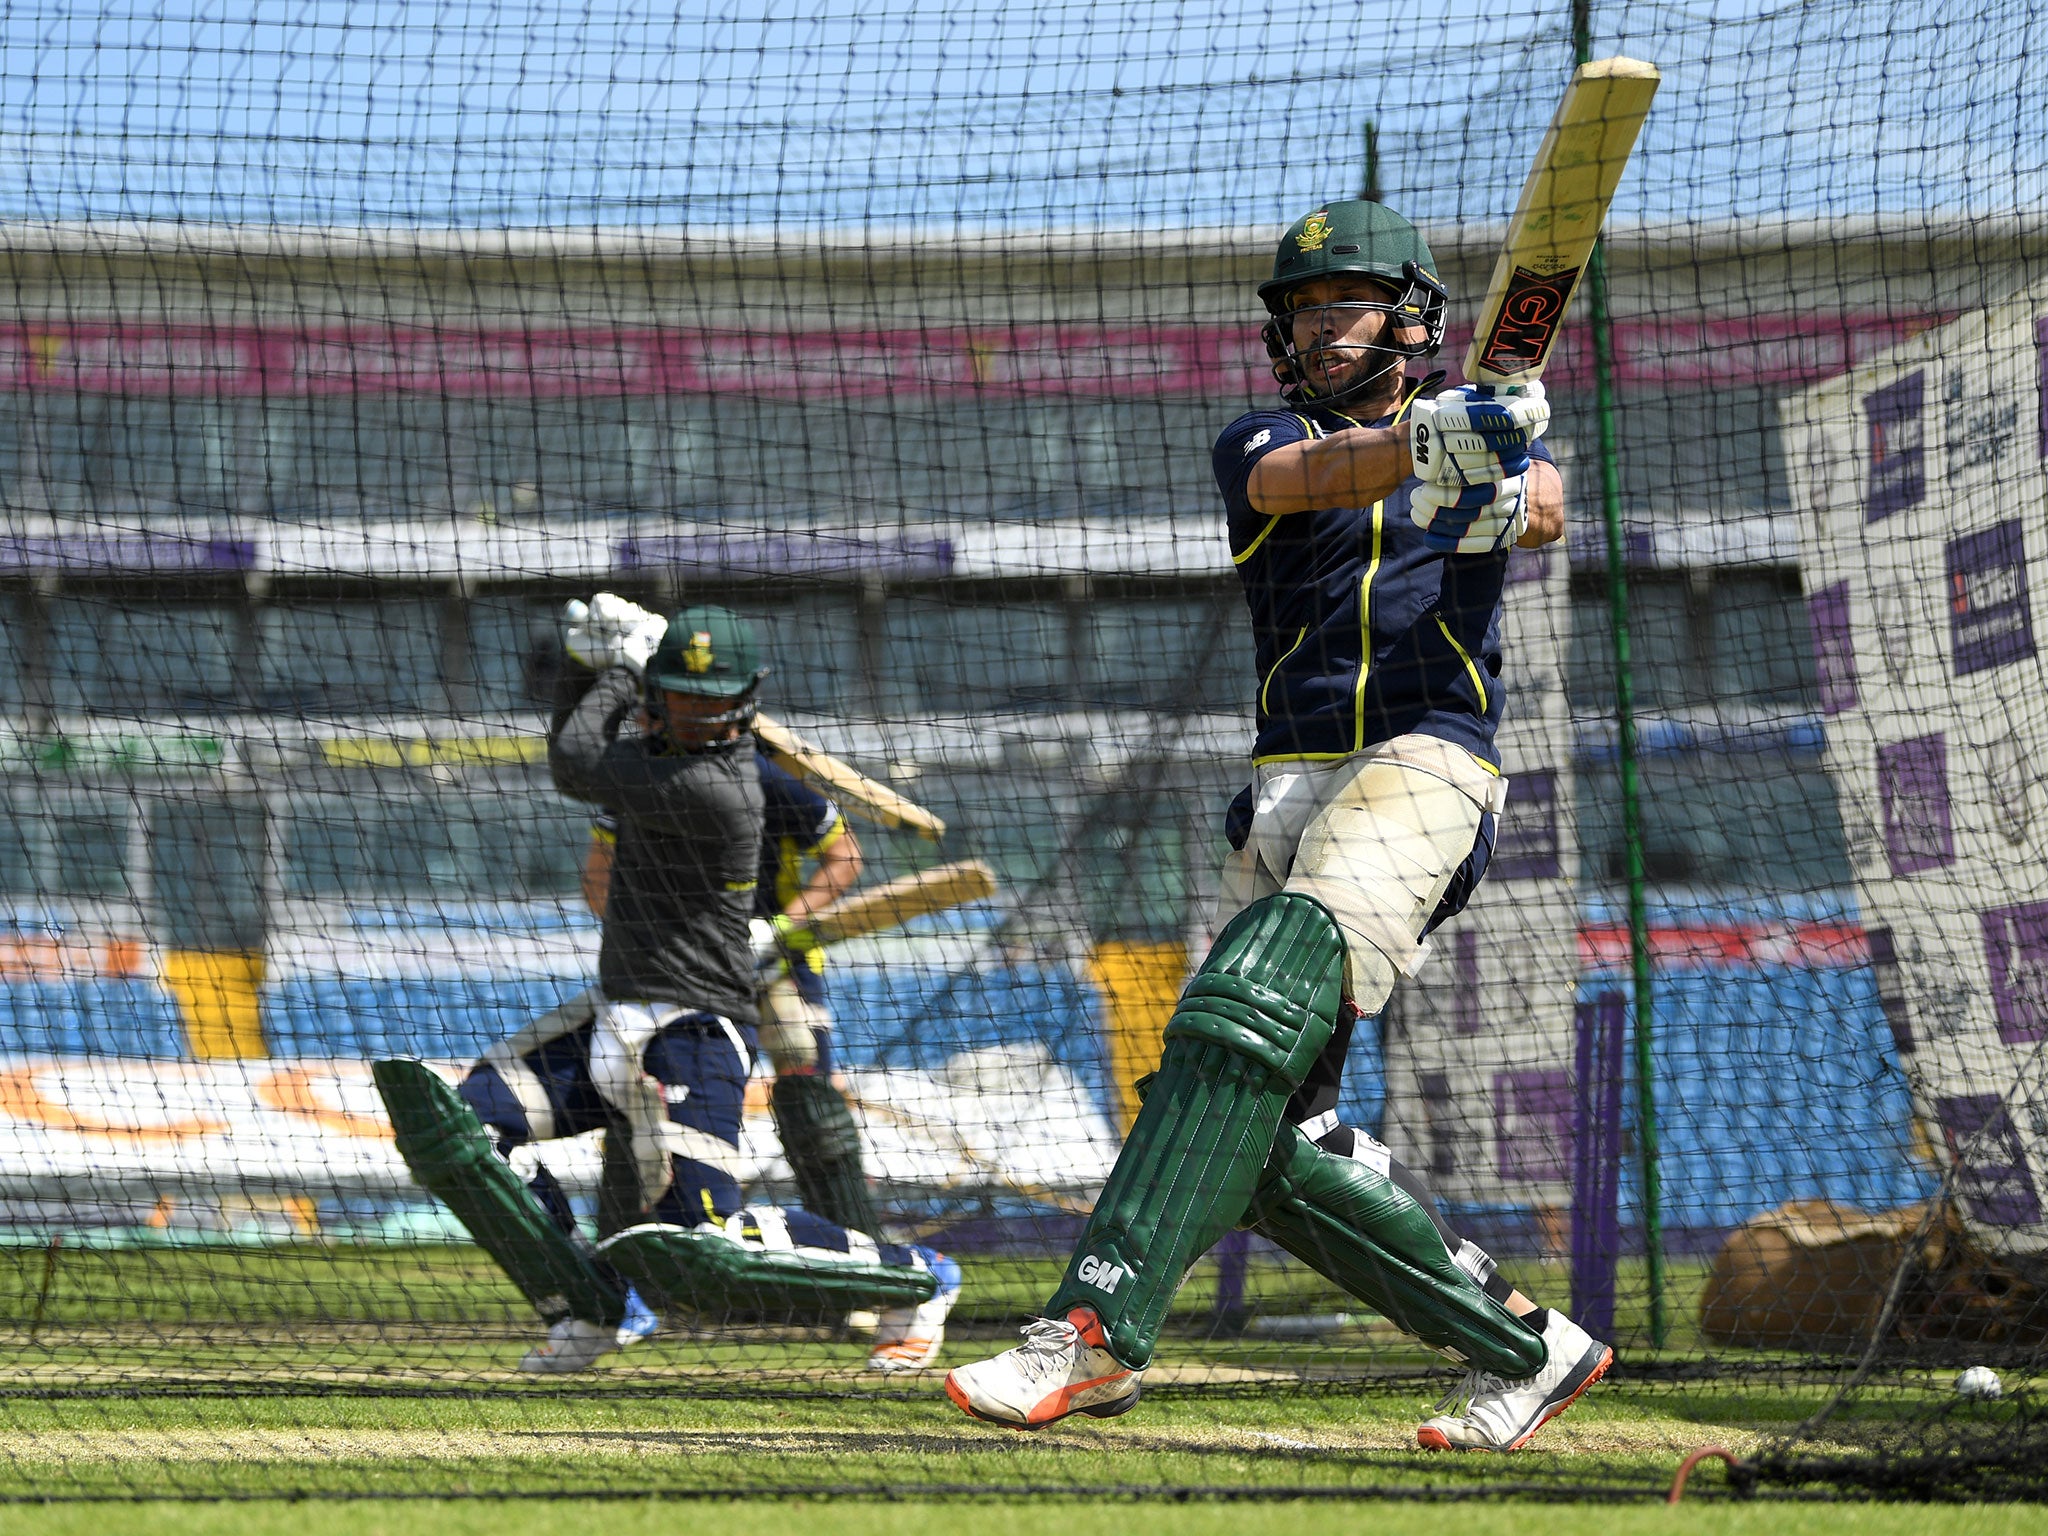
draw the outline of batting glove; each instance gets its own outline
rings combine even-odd
[[[756,969],[763,970],[810,953],[820,947],[818,940],[808,926],[800,925],[786,914],[778,914],[771,919],[752,918],[749,925],[750,945]]]
[[[572,601],[565,607],[564,649],[571,659],[598,671],[621,665],[638,674],[655,650],[667,628],[666,619],[611,592],[599,592],[587,603]]]
[[[1531,462],[1528,447],[1547,427],[1551,413],[1540,381],[1496,391],[1490,386],[1465,385],[1412,407],[1410,442],[1413,474],[1427,483],[1457,487],[1503,481],[1527,473]]]
[[[1440,552],[1468,555],[1492,553],[1510,547],[1528,527],[1527,477],[1521,474],[1497,482],[1459,487],[1428,484],[1416,487],[1411,497],[1410,517],[1422,531],[1429,547]]]

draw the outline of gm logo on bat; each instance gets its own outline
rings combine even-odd
[[[1481,355],[1481,365],[1496,374],[1509,375],[1538,366],[1546,359],[1556,330],[1564,314],[1579,275],[1575,267],[1545,277],[1517,266],[1504,295],[1498,317]]]
[[[1107,1262],[1091,1255],[1083,1258],[1075,1272],[1080,1282],[1102,1291],[1106,1295],[1112,1295],[1127,1272],[1123,1266]]]

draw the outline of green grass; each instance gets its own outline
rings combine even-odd
[[[1202,1266],[1181,1298],[1141,1410],[1115,1422],[1072,1421],[1028,1437],[969,1422],[943,1398],[935,1375],[891,1383],[859,1371],[866,1346],[822,1329],[676,1330],[576,1381],[533,1380],[510,1369],[536,1331],[523,1302],[473,1248],[344,1248],[61,1250],[0,1252],[0,1314],[15,1323],[0,1339],[0,1498],[70,1498],[671,1492],[1171,1489],[1489,1495],[1518,1488],[1556,1495],[1584,1486],[1647,1497],[1664,1488],[1683,1453],[1713,1441],[1745,1454],[1825,1401],[1829,1379],[1793,1371],[1704,1376],[1698,1339],[1684,1332],[1661,1355],[1625,1345],[1642,1316],[1624,1316],[1625,1371],[1513,1459],[1419,1457],[1412,1430],[1449,1378],[1438,1363],[1377,1323],[1310,1340],[1208,1336],[1214,1270]],[[1057,1278],[1053,1261],[976,1261],[943,1365],[1002,1348]],[[1254,1264],[1246,1298],[1255,1315],[1334,1313],[1348,1304],[1297,1265]],[[1839,1421],[1851,1431],[1937,1400],[1945,1385],[1923,1377]],[[1700,1270],[1678,1266],[1672,1313],[1694,1315]],[[1530,1265],[1523,1288],[1555,1295],[1559,1273]],[[358,1506],[363,1521],[412,1519],[379,1506]]]
[[[1424,1506],[1376,1505],[1367,1512],[1280,1505],[1141,1503],[1119,1500],[1059,1500],[1028,1504],[804,1501],[697,1505],[569,1501],[511,1506],[487,1501],[357,1505],[252,1504],[191,1506],[14,1508],[6,1512],[9,1530],[24,1536],[446,1536],[671,1536],[692,1519],[714,1524],[719,1536],[814,1536],[827,1525],[833,1536],[1189,1536],[1299,1536],[1306,1521],[1337,1528],[1368,1517],[1374,1536],[1588,1536],[1846,1536],[2028,1536],[2042,1530],[2048,1511],[2038,1506],[1895,1507],[1888,1506],[1687,1504],[1678,1508],[1499,1505]]]
[[[97,1341],[110,1330],[138,1331],[171,1344],[198,1331],[215,1347],[229,1330],[390,1334],[395,1324],[416,1338],[509,1338],[531,1332],[531,1311],[486,1257],[470,1246],[358,1247],[306,1243],[259,1247],[88,1249],[0,1248],[0,1317],[16,1321],[25,1340],[32,1319],[36,1342],[55,1349],[81,1333]],[[1053,1259],[971,1259],[955,1323],[968,1330],[1013,1328],[1040,1307],[1057,1282],[1062,1265]],[[1253,1314],[1357,1312],[1358,1305],[1292,1261],[1266,1260],[1249,1266],[1245,1303]],[[1701,1350],[1694,1322],[1706,1266],[1678,1261],[1669,1266],[1666,1309],[1674,1324],[1666,1351],[1678,1357]],[[1647,1310],[1639,1266],[1623,1268],[1614,1343],[1640,1355],[1647,1342]],[[1205,1328],[1215,1300],[1215,1265],[1199,1264],[1177,1300],[1169,1331],[1182,1336]],[[1558,1299],[1568,1282],[1563,1270],[1530,1263],[1503,1265],[1510,1278],[1538,1300]],[[1389,1338],[1329,1340],[1318,1353],[1348,1365],[1344,1352],[1366,1348],[1376,1362],[1388,1358]]]
[[[1714,1441],[1745,1453],[1819,1404],[1820,1386],[1761,1392],[1749,1386],[1694,1385],[1683,1392],[1624,1381],[1591,1395],[1516,1458],[1422,1457],[1412,1449],[1412,1426],[1429,1411],[1431,1390],[1418,1381],[1290,1386],[1244,1395],[1205,1389],[1188,1369],[1123,1420],[1073,1420],[1029,1437],[966,1421],[940,1394],[934,1378],[885,1389],[852,1372],[799,1382],[734,1381],[749,1394],[721,1400],[666,1395],[675,1378],[657,1355],[631,1370],[606,1371],[575,1396],[516,1381],[474,1381],[446,1396],[134,1394],[0,1398],[0,1496],[49,1498],[287,1494],[827,1490],[1223,1489],[1285,1491],[1438,1490],[1479,1497],[1518,1488],[1559,1494],[1581,1485],[1648,1496],[1662,1489],[1684,1452]]]

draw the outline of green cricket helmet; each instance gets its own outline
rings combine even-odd
[[[668,692],[735,701],[733,709],[703,722],[714,725],[749,723],[756,712],[755,691],[770,669],[762,661],[752,625],[737,613],[720,606],[704,604],[675,613],[644,669],[644,696],[651,713],[662,718],[661,695]]]
[[[1387,372],[1411,358],[1434,356],[1443,342],[1447,297],[1427,241],[1410,221],[1382,204],[1363,199],[1330,202],[1293,223],[1280,241],[1272,275],[1257,290],[1272,317],[1261,331],[1285,399],[1295,403],[1314,401],[1338,403],[1369,391]],[[1347,300],[1314,308],[1382,311],[1392,318],[1380,341],[1361,349],[1385,355],[1387,362],[1337,391],[1326,393],[1311,385],[1288,317],[1302,312],[1290,303],[1290,294],[1313,280],[1342,275],[1366,276],[1389,292],[1386,301]],[[1406,341],[1395,336],[1396,329],[1412,334]]]

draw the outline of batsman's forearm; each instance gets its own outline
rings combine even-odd
[[[559,733],[601,674],[564,653],[555,676],[548,733],[551,740]]]
[[[1338,507],[1367,506],[1390,495],[1410,476],[1411,466],[1406,422],[1387,427],[1345,429],[1328,437],[1287,445],[1268,454],[1254,469],[1246,487],[1250,506],[1264,515],[1279,515]]]
[[[1527,529],[1516,542],[1519,547],[1536,547],[1554,542],[1564,536],[1566,524],[1564,497],[1561,475],[1554,465],[1537,459],[1531,469],[1529,522]]]
[[[637,699],[638,689],[633,676],[622,668],[614,668],[595,676],[572,708],[559,715],[550,736],[548,759],[554,783],[562,793],[586,801],[596,801],[595,775],[624,715]]]
[[[852,830],[842,824],[840,835],[819,855],[819,863],[806,885],[784,910],[786,916],[801,922],[828,908],[857,881],[863,867],[863,854]]]

